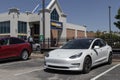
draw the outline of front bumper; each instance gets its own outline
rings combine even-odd
[[[44,68],[52,69],[61,70],[66,70],[77,71],[81,71],[83,67],[81,66],[83,65],[81,61],[79,60],[81,59],[45,59],[44,66]]]

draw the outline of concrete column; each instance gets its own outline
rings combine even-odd
[[[62,14],[60,18],[60,22],[63,22],[63,30],[61,36],[61,38],[65,38],[66,40],[66,17],[68,17],[64,14]]]
[[[43,21],[42,23],[43,20],[42,13],[40,13],[40,35],[43,35]]]
[[[51,29],[50,24],[50,10],[45,9],[45,39],[51,38],[50,37],[50,27]],[[42,23],[43,19],[43,15],[41,10],[40,15],[40,19],[41,17],[40,24],[40,35],[43,35],[43,21]]]
[[[51,37],[51,22],[50,17],[50,13],[46,11],[45,14],[45,38],[47,39]]]
[[[15,13],[11,13],[10,16],[11,16],[10,25],[10,35],[13,37],[17,37],[18,33],[18,15]]]
[[[30,25],[27,21],[27,39],[30,35]]]

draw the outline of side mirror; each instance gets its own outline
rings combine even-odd
[[[97,46],[94,46],[94,49],[99,49],[101,47]]]

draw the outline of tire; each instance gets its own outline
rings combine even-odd
[[[29,54],[27,50],[23,50],[25,51],[22,51],[21,56],[22,61],[23,60],[27,60],[29,58]]]
[[[83,72],[84,74],[89,73],[89,72],[91,69],[92,62],[90,57],[86,56],[88,57],[85,57],[83,65]]]
[[[108,59],[108,63],[109,65],[112,64],[112,53],[110,53]]]

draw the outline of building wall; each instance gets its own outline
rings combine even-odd
[[[67,29],[71,29],[74,30],[74,38],[80,38],[78,37],[82,38],[80,37],[86,37],[87,36],[86,33],[86,28],[83,26],[73,24],[69,23],[66,23],[66,27]],[[67,35],[72,35],[72,34],[67,32]]]
[[[58,31],[53,29],[52,31],[51,29],[51,34],[53,35],[53,39],[58,37]]]
[[[31,14],[33,13],[27,15],[26,13],[26,15],[27,19],[28,17],[28,22],[33,22],[40,21],[41,17],[40,14],[35,14],[37,13]]]
[[[77,30],[77,38],[85,38],[85,31],[79,30]]]
[[[10,21],[11,25],[10,23],[10,31],[9,35],[16,37],[19,35],[26,35],[27,37],[30,36],[30,26],[32,26],[28,23],[33,22],[40,22],[40,35],[44,34],[43,33],[42,17],[42,13],[38,14],[40,15],[36,14],[32,14],[28,15],[24,13],[17,14],[15,13],[7,14],[9,13],[3,13],[5,14],[0,14],[0,22],[5,21]],[[61,38],[67,38],[65,37],[70,38],[68,37],[73,38],[73,37],[75,38],[82,37],[86,37],[86,28],[82,26],[77,25],[68,23],[66,21],[66,16],[63,16],[62,12],[61,15],[59,10],[57,10],[59,15],[60,15],[60,19],[59,21],[63,23],[63,28],[61,36]],[[45,24],[45,36],[46,38],[50,38],[51,36],[51,27],[50,23],[51,23],[50,17],[50,13],[48,10],[45,14],[45,21],[46,19]],[[27,34],[18,34],[18,21],[22,21],[27,22]],[[55,8],[57,7],[58,6],[54,6],[56,7],[52,7]]]
[[[96,33],[94,32],[90,32],[92,31],[88,32],[87,33],[87,37],[90,38],[95,38],[96,37]]]
[[[64,14],[63,14],[63,13],[60,8],[59,8],[57,4],[54,4],[54,5],[51,9],[50,15],[51,13],[54,9],[56,9],[59,16],[59,22],[62,22],[63,24],[63,28],[61,36],[61,38],[66,38],[66,25],[67,19],[66,15]],[[65,15],[66,16],[62,16],[64,15]]]
[[[74,39],[75,37],[75,29],[70,29],[68,27],[66,33],[67,31],[66,35],[67,33],[66,38],[69,39]]]
[[[14,37],[18,37],[18,35],[20,35],[29,36],[30,32],[29,23],[28,24],[29,20],[29,16],[28,18],[27,14],[23,13],[18,14],[13,12],[14,13],[7,14],[9,13],[6,13],[0,14],[0,22],[6,21],[10,21],[10,33],[6,34],[0,34],[0,36],[4,36],[9,35]],[[27,33],[25,34],[18,34],[18,21],[22,21],[27,23]]]
[[[9,21],[10,21],[10,15],[9,17],[8,13],[1,13],[0,16],[0,22]],[[9,36],[10,36],[10,33],[3,33],[5,34],[0,34],[0,37]]]
[[[56,0],[53,4],[49,5],[50,6],[46,9],[45,10],[45,39],[51,38],[51,32],[53,33],[55,37],[56,37],[58,34],[60,39],[62,38],[66,39],[64,38],[69,38],[69,37],[71,38],[86,37],[86,28],[83,26],[73,24],[69,23],[67,23],[67,17],[62,11],[57,1]],[[0,14],[0,22],[3,21],[10,21],[10,33],[6,35],[15,36],[13,37],[17,37],[19,35],[27,35],[25,36],[29,37],[31,32],[30,27],[33,27],[33,24],[37,22],[37,24],[41,25],[39,26],[40,28],[39,27],[40,34],[38,35],[43,35],[43,18],[42,9],[39,14],[34,13],[32,14],[20,13],[18,14],[14,12],[10,13],[11,14],[6,13]],[[51,15],[50,15],[55,8],[59,16],[59,21],[56,21],[62,23],[62,27],[61,31],[58,32],[57,30],[51,30]],[[22,21],[27,23],[27,33],[25,34],[19,34],[18,31],[18,21]],[[0,35],[4,35],[6,34],[0,34]],[[61,32],[60,33],[60,34],[57,33]]]

